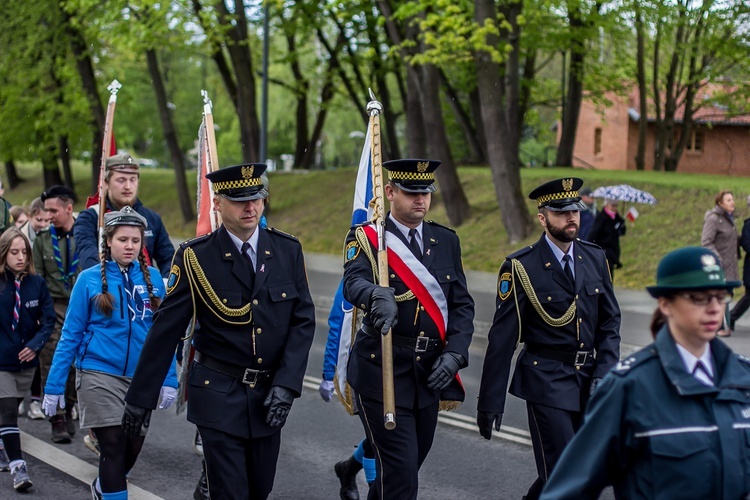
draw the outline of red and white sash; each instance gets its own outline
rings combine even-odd
[[[403,243],[397,236],[390,231],[386,231],[386,243],[389,267],[399,276],[420,302],[429,316],[437,326],[442,342],[446,343],[446,335],[448,315],[447,300],[440,285],[436,279],[420,261],[415,257],[410,248]],[[377,231],[374,224],[364,226],[365,233],[372,244],[377,250],[378,246]]]

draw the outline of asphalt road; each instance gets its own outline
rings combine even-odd
[[[461,373],[467,392],[466,404],[457,412],[441,414],[433,448],[420,473],[420,498],[433,500],[520,498],[535,478],[533,455],[529,443],[524,403],[510,395],[501,432],[490,442],[479,437],[474,424],[475,403],[486,344],[486,335],[494,308],[494,275],[469,272],[469,284],[477,306],[476,331],[470,354],[470,366]],[[272,499],[338,499],[338,482],[333,472],[333,463],[347,457],[362,437],[361,423],[336,402],[324,403],[317,393],[327,329],[327,313],[340,278],[339,259],[331,257],[311,255],[308,259],[308,272],[318,316],[318,327],[308,366],[304,393],[294,404],[282,437],[282,447]],[[200,472],[200,458],[192,451],[193,425],[171,411],[155,411],[143,451],[129,478],[130,499],[190,499]],[[50,442],[50,424],[44,420],[33,421],[23,417],[18,420],[33,486],[28,496],[41,499],[90,499],[88,484],[97,476],[98,458],[84,446],[80,431],[71,444],[55,445]],[[641,292],[616,290],[623,312],[623,356],[651,341],[647,329],[654,303]],[[742,319],[736,333],[727,341],[738,353],[750,354],[750,320]],[[13,498],[21,494],[13,492],[9,473],[0,473],[0,498]],[[360,473],[360,492],[365,495],[366,485]]]

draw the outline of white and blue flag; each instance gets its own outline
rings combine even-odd
[[[334,298],[330,314],[328,319],[329,331],[326,349],[324,355],[323,380],[334,381],[341,400],[351,414],[354,411],[346,382],[346,371],[349,352],[354,332],[354,307],[343,298],[343,277]],[[366,133],[364,146],[361,154],[355,187],[351,225],[357,225],[372,219],[373,212],[371,202],[373,196],[372,183],[371,142],[371,125],[369,125]]]

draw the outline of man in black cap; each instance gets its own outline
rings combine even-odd
[[[79,257],[74,238],[74,227],[73,202],[76,194],[71,188],[61,185],[56,185],[43,192],[40,198],[50,220],[50,226],[40,231],[33,243],[33,260],[36,273],[44,278],[49,289],[57,318],[51,336],[39,354],[39,367],[42,387],[44,387],[61,333],[72,289],[81,268],[79,264]],[[66,405],[65,410],[59,409],[57,414],[50,419],[52,426],[52,441],[59,443],[69,443],[77,427],[72,418],[72,412],[77,400],[75,388],[75,369],[71,366],[65,392]]]
[[[148,224],[145,234],[144,248],[148,263],[159,268],[162,277],[166,279],[169,273],[171,260],[175,250],[160,216],[155,212],[145,207],[137,197],[139,184],[139,164],[128,153],[110,156],[105,163],[106,211],[119,210],[128,205],[146,219]],[[99,264],[101,247],[99,239],[99,205],[97,204],[80,213],[75,224],[75,238],[82,270]]]
[[[615,297],[604,252],[597,246],[577,238],[582,207],[578,192],[584,182],[577,178],[564,178],[548,182],[534,189],[528,197],[537,201],[538,219],[545,231],[539,241],[507,257],[499,270],[497,306],[489,336],[479,393],[477,422],[481,436],[491,440],[493,428],[499,432],[507,391],[526,401],[529,425],[538,475],[525,498],[536,499],[565,447],[581,424],[586,403],[597,384],[619,360],[620,331],[620,310]],[[508,382],[513,353],[520,342],[526,344],[516,360],[515,374],[508,390]]]
[[[356,394],[356,402],[365,431],[375,453],[377,476],[367,498],[408,500],[418,498],[418,472],[432,445],[439,409],[455,409],[464,399],[463,389],[457,377],[458,370],[468,365],[468,349],[473,333],[474,303],[468,291],[462,264],[459,237],[450,229],[424,219],[430,207],[431,193],[436,190],[434,172],[441,162],[432,160],[403,159],[383,163],[390,181],[384,188],[391,208],[385,222],[390,288],[378,286],[376,264],[377,244],[374,225],[368,224],[353,227],[347,236],[345,251],[344,298],[364,312],[363,324],[354,341],[349,361],[347,379]],[[392,330],[396,429],[386,430],[384,426],[381,348],[381,335]]]
[[[215,190],[214,209],[221,213],[223,223],[216,231],[181,244],[174,257],[167,283],[167,295],[157,311],[127,394],[123,425],[127,435],[137,436],[142,425],[148,425],[150,412],[157,404],[161,383],[166,374],[178,343],[192,319],[201,323],[192,340],[197,353],[188,377],[189,404],[186,418],[198,427],[203,443],[210,497],[215,500],[234,498],[266,499],[272,489],[280,445],[280,432],[294,399],[300,395],[315,326],[314,307],[309,290],[301,246],[297,238],[272,228],[260,229],[259,223],[268,193],[261,179],[266,164],[245,164],[224,168],[207,175]]]

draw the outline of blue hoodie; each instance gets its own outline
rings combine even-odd
[[[147,333],[153,322],[153,313],[144,278],[139,265],[130,264],[128,277],[136,286],[137,297],[129,303],[122,274],[117,262],[109,261],[105,265],[108,290],[114,297],[114,310],[109,318],[96,308],[94,297],[102,291],[101,269],[99,265],[80,272],[72,291],[60,340],[57,346],[45,388],[45,394],[60,395],[64,393],[68,369],[74,358],[76,369],[95,371],[118,376],[132,377],[136,367]],[[149,266],[154,295],[163,299],[165,291],[159,270]],[[163,385],[177,388],[176,364],[174,360]]]

